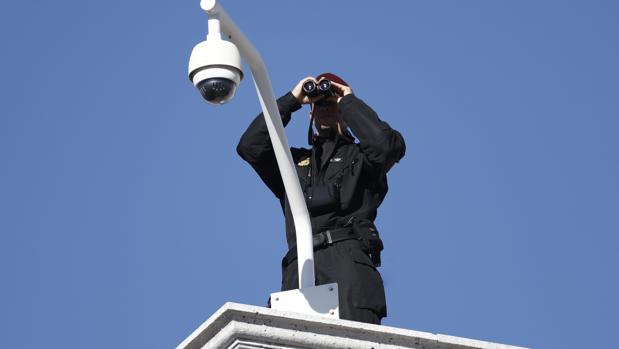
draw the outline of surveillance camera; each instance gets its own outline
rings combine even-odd
[[[189,78],[196,87],[207,102],[214,104],[222,104],[227,102],[232,99],[243,76],[239,51],[233,43],[217,38],[209,38],[195,46],[191,54],[189,64]]]

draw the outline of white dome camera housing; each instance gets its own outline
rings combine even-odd
[[[196,87],[207,102],[214,104],[222,104],[227,102],[232,99],[239,84],[243,77],[240,54],[236,46],[232,43],[218,38],[214,38],[209,35],[208,39],[196,45],[191,53],[188,72],[189,78]]]

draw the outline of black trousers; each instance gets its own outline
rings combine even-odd
[[[383,282],[381,277],[368,256],[362,250],[358,240],[344,240],[324,248],[316,249],[314,253],[316,284],[319,285],[337,282],[338,284],[340,318],[350,320],[376,324],[380,324],[382,318],[386,316],[386,306]],[[282,291],[298,289],[298,276],[297,259],[284,258],[282,262]]]

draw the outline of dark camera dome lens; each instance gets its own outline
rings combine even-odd
[[[205,100],[211,103],[216,104],[221,104],[226,102],[233,97],[237,86],[232,80],[224,78],[210,78],[200,82],[196,86]]]

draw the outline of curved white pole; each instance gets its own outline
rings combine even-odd
[[[259,53],[235,24],[216,0],[201,0],[201,8],[214,20],[219,19],[222,31],[229,35],[229,40],[237,46],[242,57],[248,62],[256,88],[285,189],[293,218],[296,234],[298,264],[299,288],[311,287],[315,286],[315,279],[311,222],[289,147],[279,111],[265,64]],[[216,28],[217,23],[212,23],[209,19],[209,28]]]

